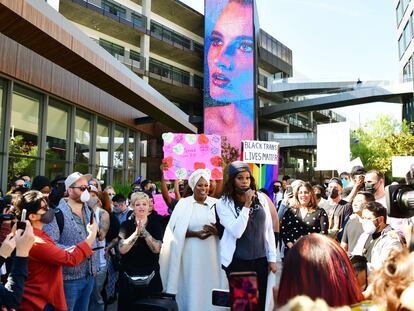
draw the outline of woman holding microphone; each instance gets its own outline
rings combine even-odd
[[[264,195],[256,191],[256,186],[255,181],[247,164],[240,161],[235,161],[228,166],[228,179],[224,187],[222,198],[217,203],[217,213],[221,223],[224,227],[224,232],[220,243],[221,259],[221,263],[227,275],[233,272],[238,272],[253,271],[257,273],[259,294],[260,309],[264,311],[266,298],[267,280],[269,270],[276,273],[276,251],[272,220],[268,204]]]

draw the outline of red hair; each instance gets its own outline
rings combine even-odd
[[[277,300],[279,306],[285,305],[289,300],[299,295],[306,295],[313,299],[320,298],[324,299],[328,305],[334,307],[354,304],[363,300],[363,297],[350,262],[345,252],[339,245],[339,244],[330,238],[320,234],[313,233],[299,239],[289,251],[285,260]]]

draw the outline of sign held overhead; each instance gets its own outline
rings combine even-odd
[[[243,140],[242,143],[243,157],[243,161],[246,163],[263,164],[278,165],[279,159],[279,143],[276,142],[262,141]]]

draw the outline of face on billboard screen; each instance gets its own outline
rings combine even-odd
[[[254,139],[254,55],[255,51],[253,25],[253,0],[205,0],[205,43],[204,94],[204,133],[209,134],[216,134],[227,137],[228,143],[240,150],[241,140]]]

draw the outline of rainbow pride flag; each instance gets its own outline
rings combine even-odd
[[[259,165],[248,163],[250,164],[248,164],[252,172],[252,174],[256,182],[258,189],[265,188],[269,193],[270,198],[274,197],[273,196],[273,182],[277,180],[278,180],[278,165],[262,165],[261,168],[261,179],[260,176],[260,169]]]

